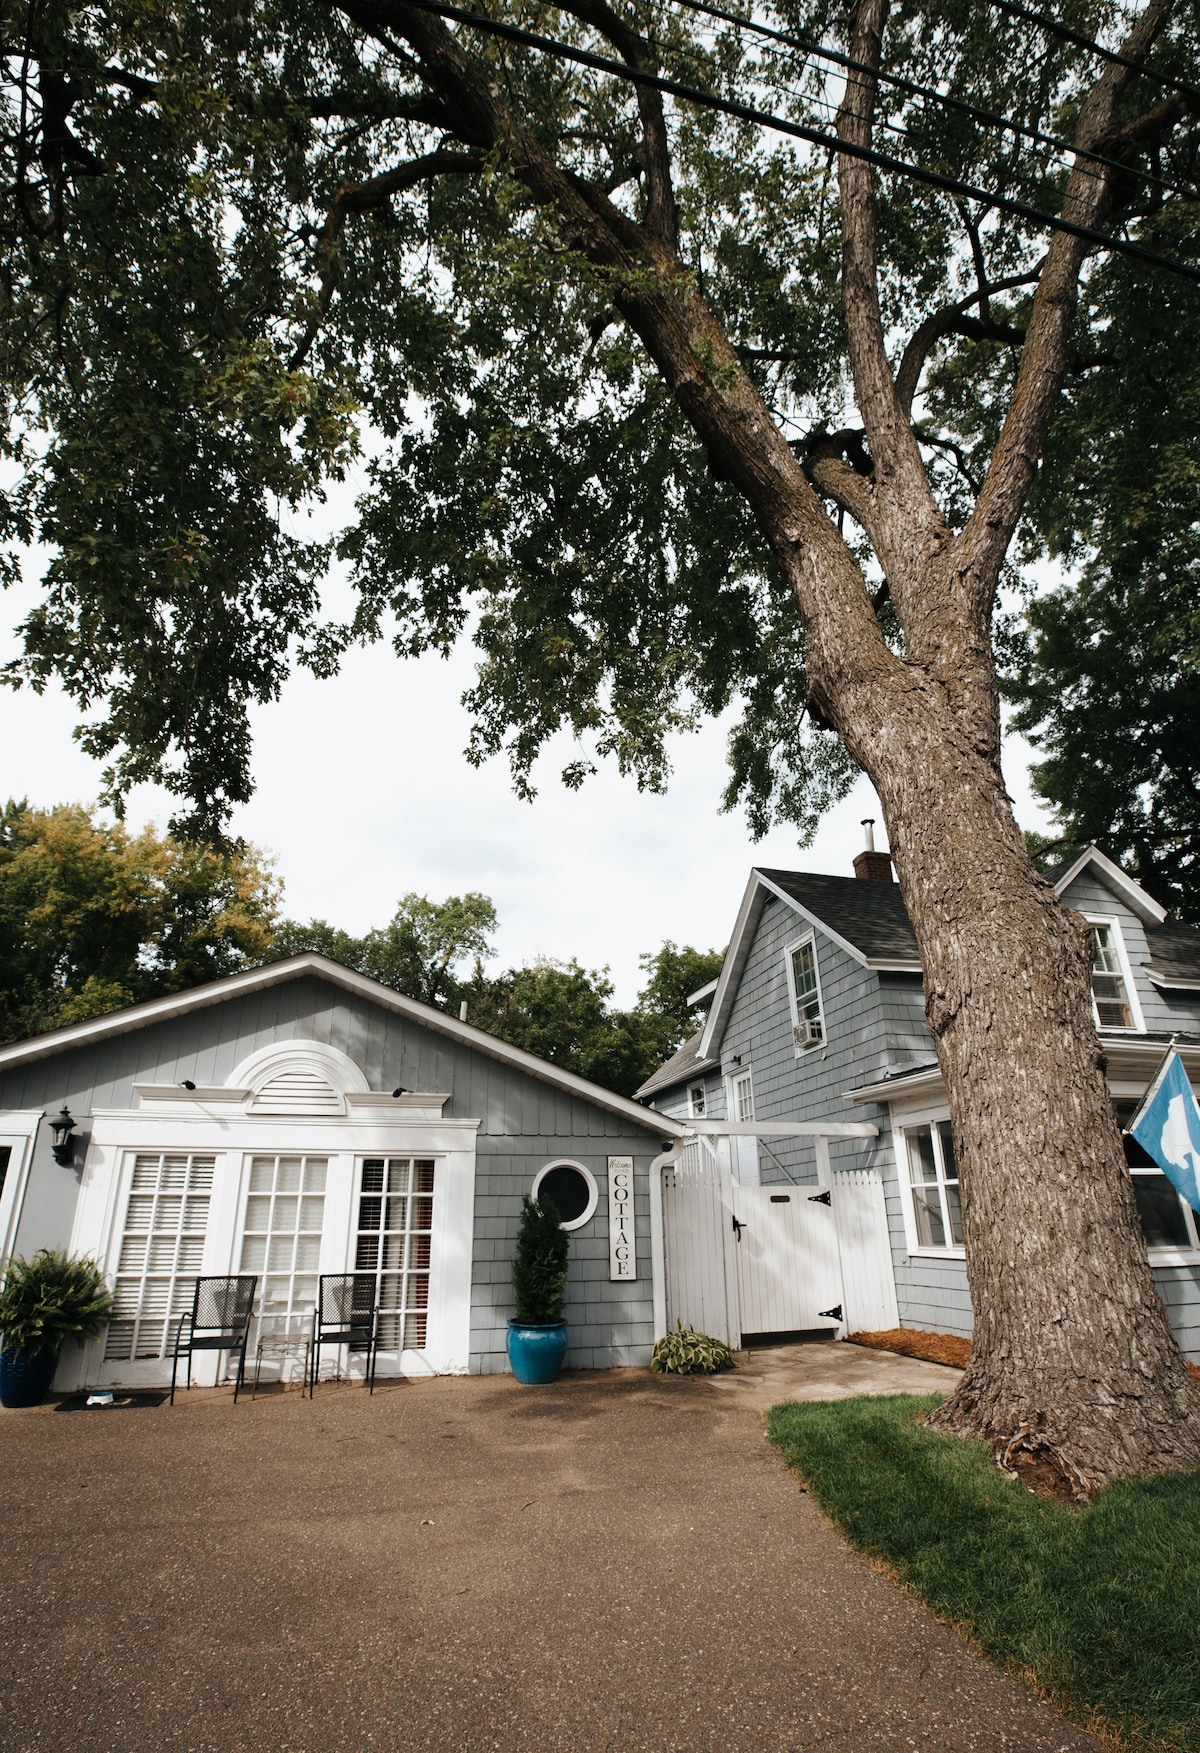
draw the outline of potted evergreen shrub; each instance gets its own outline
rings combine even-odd
[[[525,1196],[512,1271],[516,1316],[508,1321],[507,1350],[514,1375],[522,1384],[541,1384],[555,1381],[561,1369],[567,1349],[567,1326],[561,1315],[566,1291],[569,1237],[562,1227],[559,1211],[548,1197],[535,1202]]]
[[[0,1404],[9,1409],[36,1406],[51,1385],[61,1349],[69,1338],[81,1343],[96,1337],[109,1321],[113,1302],[97,1263],[87,1258],[70,1258],[65,1251],[42,1248],[29,1260],[13,1257],[7,1262],[0,1297]]]

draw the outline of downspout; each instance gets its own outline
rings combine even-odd
[[[662,1339],[667,1329],[667,1305],[665,1271],[665,1248],[661,1172],[677,1162],[689,1139],[681,1138],[651,1161],[648,1172],[649,1177],[650,1227],[654,1340]]]

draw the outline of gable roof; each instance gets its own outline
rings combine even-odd
[[[781,895],[838,939],[868,965],[920,969],[916,937],[896,882],[781,870],[761,869],[758,873]]]
[[[803,921],[818,927],[862,966],[879,971],[921,972],[915,936],[897,884],[882,881],[755,867],[751,872],[698,1051],[707,1060],[721,1039],[765,902],[770,896],[784,901]]]
[[[578,1097],[636,1124],[640,1130],[681,1136],[688,1130],[680,1122],[648,1111],[633,1100],[618,1095],[435,1008],[400,993],[313,951],[284,960],[247,970],[170,997],[153,1000],[0,1047],[0,1070],[119,1036],[214,1005],[307,976],[315,976],[572,1095]]]
[[[699,1051],[704,1030],[699,1030],[635,1092],[637,1099],[647,1098],[661,1090],[680,1083],[719,1064],[719,1060],[703,1057]]]
[[[1147,925],[1159,925],[1168,918],[1168,910],[1162,906],[1138,883],[1094,845],[1089,845],[1075,857],[1061,862],[1047,873],[1057,895],[1062,896],[1068,886],[1089,866],[1101,881],[1121,898]]]

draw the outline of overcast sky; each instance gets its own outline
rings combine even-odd
[[[726,943],[750,866],[757,863],[849,875],[862,840],[861,817],[880,813],[866,781],[825,821],[814,845],[801,853],[794,832],[779,829],[755,847],[740,816],[717,813],[725,776],[723,728],[716,725],[674,742],[674,780],[665,796],[642,795],[610,767],[572,794],[556,781],[566,750],[543,760],[538,798],[529,804],[514,797],[503,761],[474,770],[462,757],[470,725],[459,698],[472,679],[472,655],[399,661],[386,644],[349,654],[339,678],[318,682],[303,672],[286,683],[280,703],[255,713],[257,795],[235,818],[234,829],[277,857],[289,917],[323,917],[355,933],[386,921],[400,896],[411,889],[437,899],[474,888],[492,896],[500,917],[497,959],[503,967],[543,955],[611,968],[620,1002],[631,1002],[639,984],[638,955],[668,938],[706,949]],[[44,805],[95,801],[100,769],[72,741],[75,710],[57,690],[39,696],[0,688],[0,792]],[[1005,770],[1023,827],[1044,822],[1026,781],[1026,751],[1013,741]],[[171,805],[165,794],[143,787],[129,801],[129,825],[165,825]],[[30,590],[4,598],[0,660],[17,649],[11,630],[34,595]]]

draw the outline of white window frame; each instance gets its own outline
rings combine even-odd
[[[706,1116],[707,1108],[707,1091],[705,1083],[701,1081],[689,1085],[687,1090],[688,1116],[694,1118],[702,1118]],[[700,1099],[698,1104],[695,1099],[698,1091]]]
[[[599,1198],[599,1190],[597,1181],[591,1170],[579,1160],[556,1157],[542,1166],[534,1177],[530,1197],[536,1201],[543,1179],[553,1170],[562,1167],[573,1169],[584,1177],[589,1189],[588,1203],[581,1215],[569,1221],[563,1221],[560,1226],[565,1231],[574,1231],[583,1227],[595,1216]]]
[[[138,1151],[209,1152],[218,1156],[202,1270],[205,1275],[238,1271],[251,1157],[258,1155],[324,1156],[329,1162],[320,1271],[352,1271],[356,1230],[355,1178],[363,1156],[433,1157],[439,1161],[432,1244],[428,1343],[422,1352],[402,1352],[396,1373],[403,1375],[467,1373],[470,1353],[470,1262],[473,1246],[477,1120],[440,1119],[429,1113],[394,1111],[388,1097],[369,1104],[361,1114],[308,1116],[247,1113],[241,1102],[216,1103],[205,1093],[203,1100],[172,1098],[169,1104],[144,1101],[141,1110],[96,1110],[69,1249],[94,1256],[108,1273],[119,1254],[132,1160]],[[102,1367],[104,1336],[95,1344],[65,1352],[57,1383],[63,1391],[95,1380]],[[199,1359],[192,1379],[203,1384],[209,1359]],[[159,1359],[155,1386],[165,1380]]]
[[[961,1261],[965,1260],[965,1246],[948,1242],[943,1248],[920,1243],[913,1196],[914,1186],[911,1176],[910,1134],[926,1126],[932,1130],[940,1172],[938,1186],[945,1185],[944,1166],[938,1129],[939,1124],[949,1124],[948,1107],[942,1106],[906,1113],[902,1122],[895,1123],[893,1135],[896,1142],[896,1169],[902,1192],[902,1205],[908,1254],[913,1257]]]
[[[783,951],[793,1035],[793,1049],[797,1059],[816,1051],[822,1051],[828,1046],[828,1032],[822,992],[819,960],[816,945],[816,933],[812,929],[787,944]],[[821,1039],[803,1046],[796,1040],[795,1031],[800,1027],[800,1016],[793,961],[794,953],[810,944],[812,949],[818,1011],[822,1034]]]
[[[1146,1026],[1120,920],[1112,916],[1093,915],[1089,913],[1085,915],[1088,926],[1108,928],[1111,933],[1111,941],[1116,950],[1122,976],[1125,986],[1132,1022],[1128,1028],[1121,1028],[1111,1025],[1103,1025],[1106,1031],[1128,1035],[1146,1032]],[[1097,1029],[1101,1027],[1093,991],[1093,1016]]]
[[[0,1265],[14,1252],[17,1231],[22,1213],[38,1129],[44,1117],[42,1110],[11,1110],[0,1112],[0,1144],[8,1145],[11,1152],[3,1190],[0,1196]]]
[[[1168,1245],[1151,1246],[1147,1243],[1147,1257],[1151,1267],[1194,1266],[1200,1262],[1200,1218],[1176,1190],[1176,1195],[1183,1210],[1188,1231],[1196,1240],[1195,1245],[1185,1248]],[[1122,1082],[1109,1085],[1109,1094],[1112,1101],[1140,1103],[1145,1094],[1145,1084],[1132,1085]],[[1129,1165],[1131,1177],[1162,1172]]]

